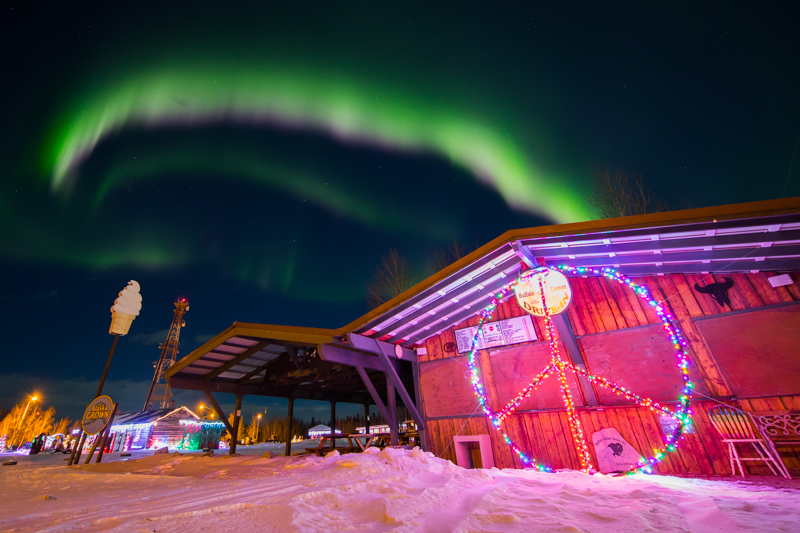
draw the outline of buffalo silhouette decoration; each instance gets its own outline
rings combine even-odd
[[[608,446],[609,449],[611,449],[613,456],[620,457],[623,451],[623,445],[619,443],[610,443]]]
[[[726,281],[711,283],[701,287],[699,283],[695,283],[695,289],[701,293],[710,294],[714,301],[721,307],[727,305],[730,309],[731,307],[727,292],[734,284],[732,278],[722,277]]]

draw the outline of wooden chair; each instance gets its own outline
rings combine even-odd
[[[788,410],[782,411],[770,411],[750,412],[749,414],[759,432],[765,439],[775,457],[780,458],[775,446],[800,446],[800,411],[796,410],[792,411]],[[791,479],[791,475],[788,470],[785,464],[779,461],[787,478]]]
[[[741,475],[745,476],[742,461],[764,461],[770,469],[774,475],[789,476],[784,471],[784,467],[777,455],[773,456],[763,439],[759,437],[754,428],[751,420],[745,412],[735,408],[724,405],[717,405],[708,410],[708,417],[722,438],[722,442],[727,443],[732,472],[735,476],[735,465],[738,465]],[[740,457],[736,447],[736,443],[751,443],[760,457]],[[777,468],[777,473],[773,466]]]

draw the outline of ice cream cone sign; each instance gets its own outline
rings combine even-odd
[[[127,334],[132,322],[141,310],[142,300],[139,283],[132,279],[119,295],[111,309],[112,315],[112,321],[109,333],[123,335]]]

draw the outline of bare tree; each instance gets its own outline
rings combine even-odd
[[[32,409],[25,409],[26,403],[19,403],[0,422],[0,437],[6,436],[6,446],[18,446],[30,441],[36,436],[43,433],[47,434],[64,433],[66,427],[69,423],[69,419],[63,419],[59,422],[55,422],[55,409],[51,407],[45,409],[41,406],[38,407],[34,405]]]
[[[250,424],[246,427],[246,436],[249,440],[250,443],[256,443],[258,442],[260,426],[260,421],[257,415],[252,415]]]
[[[644,186],[643,177],[639,174],[634,175],[631,180],[625,171],[617,170],[612,174],[607,168],[595,173],[595,181],[593,194],[586,196],[586,202],[597,210],[599,218],[611,218],[661,212],[668,209],[667,203],[654,196],[652,192]]]
[[[443,269],[457,261],[467,254],[467,249],[455,240],[445,248],[437,250],[429,263],[429,268],[435,273]]]
[[[61,418],[58,423],[55,424],[52,433],[55,434],[62,434],[67,435],[67,429],[71,421],[67,418]]]
[[[397,296],[412,286],[413,282],[413,277],[405,257],[401,256],[397,250],[392,248],[387,255],[383,256],[380,263],[375,271],[372,283],[367,285],[368,291],[368,304],[372,309]]]

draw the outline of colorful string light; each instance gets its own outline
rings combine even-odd
[[[556,268],[540,267],[521,275],[501,289],[482,312],[478,326],[472,340],[471,349],[468,356],[471,383],[486,416],[523,463],[542,471],[551,472],[550,468],[537,462],[535,458],[529,457],[514,443],[502,426],[503,421],[510,416],[543,380],[553,373],[558,375],[567,412],[573,443],[581,464],[581,471],[588,473],[592,470],[591,457],[569,388],[566,376],[567,371],[583,376],[590,381],[606,388],[642,406],[677,419],[677,426],[671,435],[666,436],[666,444],[660,448],[654,449],[651,457],[641,459],[637,465],[624,473],[628,475],[643,472],[652,472],[652,466],[661,461],[666,454],[675,450],[685,428],[689,426],[691,414],[690,403],[693,385],[689,379],[687,343],[683,336],[675,318],[654,300],[647,289],[634,283],[630,279],[610,268],[594,269],[560,266]],[[602,275],[611,280],[630,287],[638,296],[654,307],[675,349],[684,386],[678,399],[679,407],[674,411],[606,379],[576,367],[571,362],[561,359],[558,349],[558,340],[545,299],[543,279],[547,272],[559,270],[576,275]],[[550,345],[551,358],[549,363],[517,396],[495,414],[490,408],[476,359],[478,340],[485,322],[496,308],[519,283],[526,282],[534,277],[538,277],[545,317],[545,329]]]

